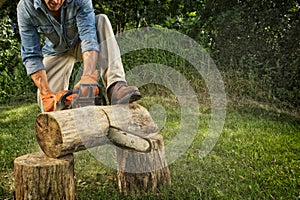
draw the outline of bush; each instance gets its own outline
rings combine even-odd
[[[31,80],[27,75],[25,69],[22,64],[20,56],[20,43],[16,36],[16,34],[14,31],[14,27],[9,17],[6,17],[0,21],[0,61],[1,59],[0,66],[0,103],[7,103],[13,99],[17,100],[19,99],[26,100],[30,100],[33,98],[27,98],[36,90]]]

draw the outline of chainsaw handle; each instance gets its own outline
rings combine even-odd
[[[85,102],[94,102],[95,105],[107,105],[105,98],[102,92],[101,86],[98,84],[81,84],[78,89],[69,90],[61,96],[57,103],[57,108],[58,110],[62,110],[74,108],[78,107],[78,105],[84,105],[88,104]],[[67,100],[68,96],[73,95],[73,94],[77,94],[76,95],[72,101],[71,100],[70,105],[66,105],[65,103]],[[97,87],[99,92],[97,93],[99,94],[94,95],[93,91],[95,88],[96,87]],[[82,92],[82,91],[85,87],[87,90],[87,94],[83,95]]]
[[[76,95],[77,93],[79,97],[82,97],[82,94],[83,88],[87,88],[88,90],[88,91],[87,95],[84,95],[84,97],[91,98],[89,97],[93,97],[97,96],[93,94],[93,90],[96,86],[98,89],[99,93],[101,92],[101,88],[99,84],[80,84],[79,88],[78,90],[74,90]]]
[[[77,94],[80,92],[77,90],[70,90],[68,91],[62,95],[57,103],[57,107],[60,107],[60,110],[63,110],[71,108],[72,104],[71,104],[68,106],[65,105],[65,100],[66,102],[67,97],[73,94]]]
[[[78,94],[76,98],[72,101],[72,105],[70,106],[74,107],[74,105],[78,102],[76,101],[87,99],[91,99],[91,98],[95,100],[95,105],[107,105],[104,95],[103,95],[101,86],[98,84],[80,84],[79,89],[74,91],[73,89],[73,94]],[[82,94],[83,88],[87,88],[88,90],[88,94],[83,96]],[[94,95],[93,92],[93,91],[96,86],[98,89],[98,94]]]

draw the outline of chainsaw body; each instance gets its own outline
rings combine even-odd
[[[80,89],[68,90],[63,94],[61,96],[59,100],[57,100],[56,109],[57,110],[63,110],[76,108],[94,105],[107,105],[107,103],[105,97],[102,92],[101,86],[97,84],[81,84],[79,88]],[[93,91],[96,89],[98,89],[98,94],[95,95]],[[85,94],[83,94],[83,91],[85,91]]]

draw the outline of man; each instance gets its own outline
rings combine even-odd
[[[120,51],[114,36],[109,19],[104,15],[99,15],[95,16],[91,0],[21,0],[17,6],[18,22],[22,45],[21,50],[22,60],[26,68],[27,72],[31,77],[38,89],[38,100],[42,111],[55,111],[56,107],[56,101],[55,94],[62,90],[68,89],[69,85],[69,81],[75,62],[83,60],[83,73],[79,82],[74,86],[78,89],[80,84],[97,84],[98,74],[96,66],[100,65],[101,78],[106,89],[108,98],[111,104],[117,104],[128,103],[140,99],[141,95],[137,87],[133,86],[128,86],[125,79],[125,74],[120,56]],[[46,39],[42,48],[40,35],[44,35]]]

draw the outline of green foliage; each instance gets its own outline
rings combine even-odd
[[[300,88],[300,60],[299,58],[300,50],[299,46],[300,42],[299,31],[300,33],[299,2],[295,1],[276,1],[272,0],[262,1],[246,0],[248,1],[231,1],[227,0],[205,1],[201,0],[193,1],[174,0],[162,1],[155,0],[130,2],[118,0],[120,1],[101,1],[101,3],[96,3],[97,7],[96,12],[101,12],[105,13],[110,17],[117,32],[128,29],[149,26],[164,27],[177,30],[192,37],[197,41],[209,52],[219,68],[224,74],[227,79],[225,81],[228,86],[228,92],[231,97],[248,97],[257,100],[276,104],[281,107],[290,108],[300,107],[300,95],[297,88]],[[242,82],[242,85],[235,82]]]
[[[0,58],[1,62],[0,63],[0,103],[4,103],[9,101],[12,99],[19,100],[23,99],[24,101],[28,95],[32,90],[34,88],[32,82],[26,74],[25,70],[22,64],[20,56],[20,43],[15,34],[14,29],[14,25],[9,17],[6,17],[0,21]]]
[[[187,0],[173,0],[161,1],[157,0],[135,1],[118,0],[114,1],[105,0],[101,1],[93,1],[96,14],[103,13],[108,15],[112,23],[115,33],[137,28],[150,26],[174,29],[192,37],[208,51],[223,74],[227,88],[228,98],[250,98],[258,101],[267,102],[289,109],[299,108],[300,102],[300,61],[299,57],[300,51],[300,26],[299,1],[294,0],[288,1],[279,1],[271,0],[261,1],[251,0],[241,1],[219,0]],[[1,4],[2,11],[0,15],[0,35],[1,41],[0,52],[0,87],[0,103],[4,103],[7,99],[31,95],[35,89],[25,72],[20,59],[18,31],[16,27],[16,8],[17,0],[11,0]],[[136,60],[148,59],[154,55],[147,56],[143,53],[124,58],[124,65],[131,67]],[[161,52],[157,51],[155,57],[163,59],[158,63],[163,63],[167,60],[174,60],[161,56]],[[173,64],[165,63],[169,66]],[[185,74],[189,74],[188,70]]]
[[[299,26],[300,22],[299,13],[299,4],[295,1],[253,1],[241,1],[230,6],[224,4],[215,0],[214,7],[211,11],[212,20],[209,22],[209,26],[213,28],[214,32],[213,37],[212,56],[221,70],[228,74],[228,76],[240,76],[233,80],[247,83],[249,89],[248,94],[238,92],[248,89],[246,88],[241,89],[239,84],[229,83],[235,85],[238,89],[237,93],[233,94],[239,96],[246,95],[256,100],[266,101],[286,107],[296,107],[300,105],[299,99],[300,95],[296,88],[300,88],[300,61],[299,56],[300,50],[299,46],[300,42],[299,34],[295,34],[300,31]]]

